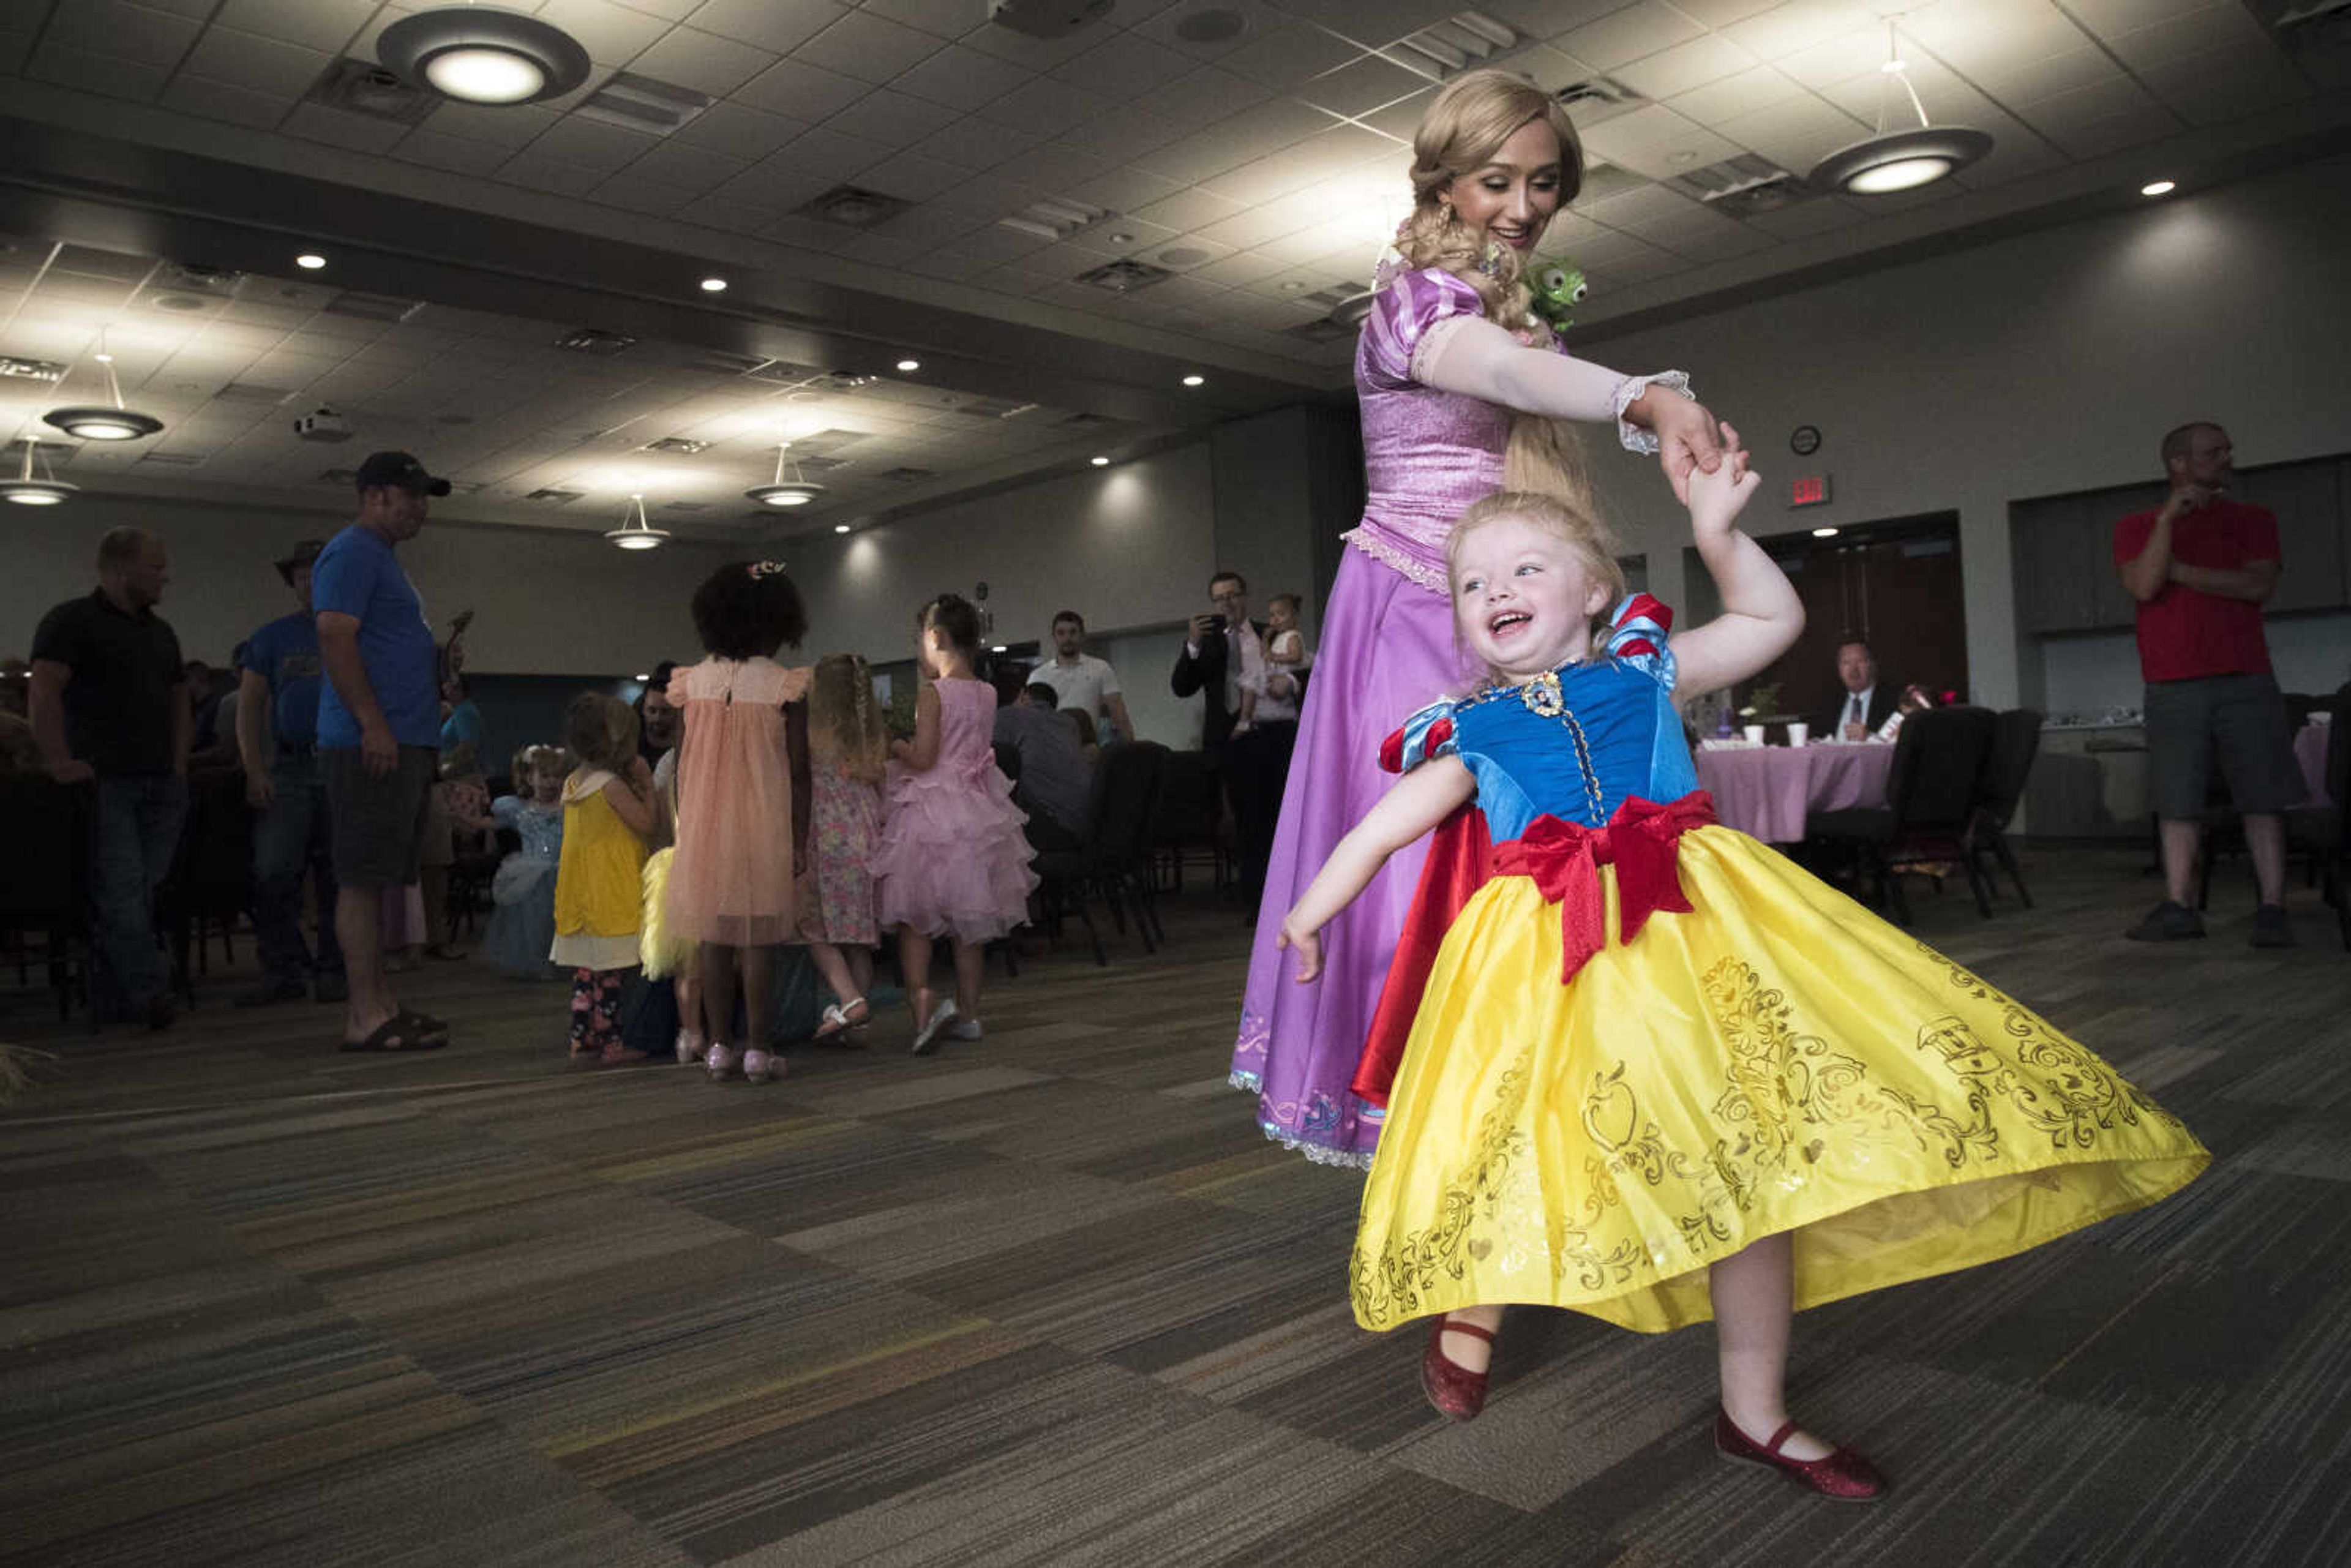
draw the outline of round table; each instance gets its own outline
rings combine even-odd
[[[1889,744],[1823,742],[1801,747],[1775,747],[1698,750],[1694,758],[1700,786],[1712,795],[1719,822],[1768,843],[1794,843],[1804,839],[1806,819],[1812,811],[1884,806],[1895,747]]]

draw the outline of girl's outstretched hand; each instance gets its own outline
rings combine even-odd
[[[1760,486],[1760,476],[1748,467],[1749,454],[1740,446],[1736,429],[1726,423],[1720,427],[1729,450],[1729,458],[1710,473],[1701,468],[1690,472],[1684,498],[1691,515],[1694,532],[1701,536],[1726,532]]]
[[[1318,929],[1301,927],[1286,916],[1276,940],[1277,949],[1294,948],[1300,956],[1296,983],[1311,983],[1320,976],[1322,961]]]

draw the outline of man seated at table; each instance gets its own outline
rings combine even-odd
[[[1844,691],[1835,706],[1817,716],[1811,733],[1836,740],[1855,741],[1870,739],[1898,707],[1900,687],[1879,680],[1877,664],[1867,640],[1855,634],[1842,641],[1836,651],[1838,675]]]

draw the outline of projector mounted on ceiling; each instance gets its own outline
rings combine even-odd
[[[989,21],[1032,37],[1047,40],[1064,37],[1107,15],[1113,7],[1114,0],[989,0]]]

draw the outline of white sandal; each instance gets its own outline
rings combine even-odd
[[[822,1040],[849,1030],[863,1027],[870,1021],[871,1010],[865,997],[860,994],[844,1003],[829,1004],[822,1011],[820,1026],[812,1038]],[[848,1015],[850,1011],[858,1009],[865,1009],[865,1016],[852,1019]]]

